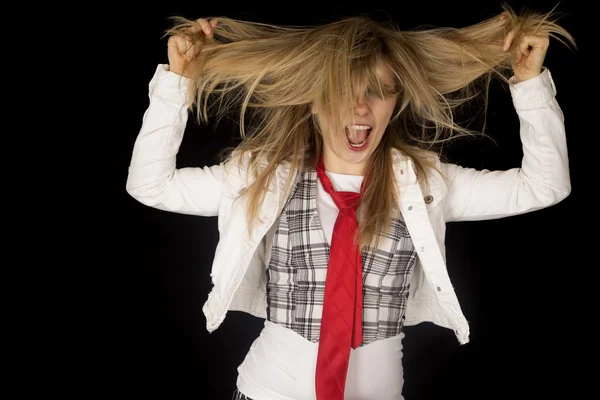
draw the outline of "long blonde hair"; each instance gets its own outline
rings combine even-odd
[[[241,142],[226,158],[251,154],[248,169],[248,229],[256,222],[266,189],[278,166],[284,162],[297,171],[314,168],[321,154],[323,137],[311,109],[317,104],[331,115],[340,115],[353,104],[359,92],[368,88],[385,97],[375,67],[380,60],[387,62],[395,76],[397,103],[396,110],[380,144],[369,161],[361,207],[360,240],[363,245],[373,244],[379,233],[386,229],[398,200],[390,149],[396,149],[413,160],[418,178],[426,181],[429,171],[436,170],[436,158],[431,156],[434,146],[459,136],[475,133],[455,122],[454,111],[462,104],[482,93],[487,106],[487,90],[493,76],[507,81],[511,70],[511,51],[502,51],[503,40],[509,31],[514,30],[514,45],[525,34],[549,35],[566,44],[575,44],[572,36],[552,19],[554,14],[529,13],[518,15],[508,7],[504,7],[507,23],[498,25],[498,16],[464,28],[436,28],[400,31],[393,24],[378,22],[364,16],[351,17],[320,26],[279,26],[219,17],[212,38],[193,32],[196,21],[177,16],[165,35],[182,35],[205,42],[202,51],[187,66],[186,74],[191,77],[190,106],[196,109],[198,121],[206,123],[212,115],[218,118],[235,113],[239,115]],[[291,173],[286,189],[292,184]]]

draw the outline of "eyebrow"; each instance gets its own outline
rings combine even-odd
[[[385,91],[394,92],[398,91],[399,88],[397,84],[389,84],[381,82],[381,88]],[[378,88],[376,87],[375,87],[373,88]]]

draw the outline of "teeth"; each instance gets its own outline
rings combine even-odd
[[[362,146],[366,141],[366,139],[360,143],[355,144],[351,142],[349,142],[349,144],[351,147],[355,147],[357,148]]]
[[[356,130],[370,130],[371,128],[370,126],[366,125],[351,125],[347,127]]]
[[[363,125],[355,124],[353,125],[349,125],[347,128],[350,135],[351,136],[355,139],[357,138],[356,133],[358,131],[369,131],[373,128],[367,125]],[[364,143],[367,141],[368,135],[367,133],[367,137],[362,142],[358,143],[353,143],[349,140],[349,144],[351,147],[358,148],[364,145]]]

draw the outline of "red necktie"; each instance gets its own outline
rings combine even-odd
[[[317,165],[317,174],[326,192],[330,194],[339,211],[333,230],[326,281],[316,369],[316,400],[343,400],[351,346],[356,349],[362,342],[362,265],[360,248],[353,242],[357,226],[356,209],[360,201],[360,194],[351,192],[336,192],[324,169],[322,158]]]

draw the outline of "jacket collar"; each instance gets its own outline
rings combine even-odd
[[[297,182],[299,175],[296,171],[292,171],[288,162],[279,165],[276,170],[276,179],[272,180],[269,187],[268,194],[273,195],[276,201],[277,207],[277,216],[282,209],[288,197],[293,190]],[[392,153],[392,158],[397,182],[402,186],[418,185],[414,162],[410,157],[399,151],[393,148]],[[441,183],[441,177],[436,173],[428,174],[429,185],[434,186]],[[292,173],[292,184],[286,192],[285,187],[288,178]],[[267,164],[267,161],[265,160],[260,163],[265,168]]]

